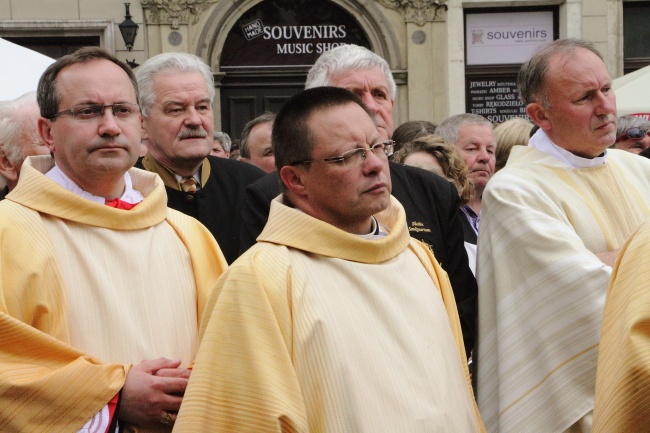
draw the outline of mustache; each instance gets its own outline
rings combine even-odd
[[[196,138],[206,138],[208,135],[206,131],[201,127],[197,127],[199,128],[190,128],[184,129],[179,133],[178,138],[179,139]]]

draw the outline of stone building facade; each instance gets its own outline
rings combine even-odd
[[[497,121],[521,113],[512,84],[518,67],[535,44],[559,37],[579,37],[593,41],[603,53],[612,78],[623,75],[627,61],[631,66],[634,61],[624,54],[624,15],[626,8],[645,7],[650,2],[614,0],[221,0],[130,0],[130,15],[140,27],[132,50],[127,50],[118,28],[125,15],[124,2],[100,0],[0,0],[0,36],[37,50],[51,41],[66,46],[68,38],[75,43],[84,44],[88,37],[120,58],[139,64],[157,53],[179,51],[197,54],[212,67],[217,83],[217,97],[214,104],[216,126],[237,137],[241,127],[250,118],[266,110],[275,110],[288,97],[302,87],[308,69],[319,52],[333,44],[351,42],[364,44],[388,60],[398,85],[394,124],[410,120],[428,120],[438,123],[450,115],[473,110]]]

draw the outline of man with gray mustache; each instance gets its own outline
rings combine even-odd
[[[245,187],[266,173],[256,167],[237,161],[209,156],[212,146],[214,129],[212,104],[215,96],[213,76],[209,66],[198,57],[187,53],[164,53],[151,58],[136,70],[136,75],[140,92],[140,104],[142,108],[142,138],[149,151],[139,162],[137,166],[158,174],[164,182],[168,197],[168,206],[197,219],[207,227],[216,239],[228,263],[232,263],[239,255],[240,220],[238,216]]]

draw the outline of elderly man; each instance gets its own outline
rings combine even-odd
[[[130,68],[100,48],[90,47],[60,58],[46,69],[38,85],[40,137],[54,156],[30,157],[25,161],[16,187],[0,205],[0,425],[3,431],[133,431],[150,432],[170,431],[178,410],[197,346],[198,322],[209,292],[227,264],[210,233],[198,221],[167,208],[164,186],[156,175],[132,168],[138,156],[141,122],[136,81]]]
[[[469,266],[463,243],[462,221],[458,216],[458,195],[454,185],[434,174],[422,169],[389,162],[392,185],[392,193],[405,208],[409,232],[412,236],[428,245],[449,275],[459,311],[467,355],[469,355],[475,341],[475,306],[477,290],[476,282]],[[326,85],[346,88],[359,96],[370,111],[382,137],[389,139],[393,132],[393,109],[396,92],[396,86],[389,65],[384,59],[367,49],[356,45],[342,45],[322,54],[308,73],[306,89]],[[266,222],[271,200],[278,195],[278,175],[269,175],[249,186],[242,215],[242,251],[253,245]]]
[[[240,149],[240,160],[258,167],[268,173],[275,171],[275,160],[271,143],[271,135],[273,122],[275,114],[268,112],[249,121],[245,126],[241,134]]]
[[[490,432],[589,432],[591,428],[597,354],[604,300],[614,261],[622,244],[650,215],[650,161],[622,151],[609,149],[616,137],[616,105],[610,79],[601,55],[591,43],[575,39],[563,39],[542,47],[520,70],[518,80],[519,91],[530,117],[540,128],[532,137],[529,145],[513,148],[508,164],[492,178],[483,195],[482,222],[478,248],[478,276],[481,299],[479,310],[478,403]]]
[[[5,186],[0,192],[0,200],[4,199],[7,193],[14,189],[17,183],[21,167],[26,157],[31,155],[48,154],[48,150],[41,141],[38,132],[38,121],[40,115],[35,92],[31,92],[9,101],[0,101],[0,180],[4,180]]]
[[[495,172],[496,153],[496,141],[491,122],[481,116],[475,114],[465,113],[450,117],[441,123],[435,130],[435,134],[450,142],[455,144],[468,167],[470,178],[474,186],[474,194],[470,202],[460,208],[464,215],[463,224],[465,244],[468,254],[470,266],[475,274],[476,268],[476,248],[480,218],[481,205],[483,192],[487,183]]]
[[[209,68],[199,57],[185,53],[164,53],[151,58],[138,68],[136,74],[140,91],[143,121],[143,137],[150,151],[139,161],[138,166],[158,174],[163,180],[167,193],[169,206],[197,219],[206,226],[216,239],[228,262],[232,262],[239,254],[241,220],[239,216],[244,191],[247,185],[264,175],[263,171],[248,164],[209,155],[212,147],[214,127],[212,105],[215,94],[213,76]]]
[[[612,148],[624,150],[632,153],[639,154],[650,147],[650,121],[636,116],[620,116],[618,122],[616,140]]]
[[[472,396],[456,309],[447,277],[427,247],[409,236],[403,207],[390,196],[391,183],[387,160],[393,141],[383,139],[358,96],[334,86],[307,90],[289,99],[278,113],[273,130],[273,144],[284,193],[273,202],[268,222],[257,243],[221,278],[213,295],[214,310],[204,317],[205,333],[177,425],[177,432],[227,431],[291,432],[479,432],[483,428]]]
[[[232,142],[228,134],[224,132],[215,131],[213,135],[213,143],[210,154],[214,156],[228,159],[230,157],[230,153]]]

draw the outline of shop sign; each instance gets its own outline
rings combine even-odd
[[[553,11],[537,11],[536,12],[484,13],[467,14],[465,30],[466,52],[466,65],[521,64],[528,60],[539,46],[553,41]]]
[[[260,3],[243,14],[227,36],[220,62],[221,70],[244,69],[309,68],[323,52],[343,44],[354,44],[369,47],[369,42],[363,30],[352,16],[340,6],[328,1],[288,1],[268,0]]]
[[[516,77],[508,77],[467,79],[467,87],[466,91],[467,101],[467,112],[480,115],[494,123],[500,123],[512,117],[521,117],[528,118],[524,104],[520,99],[516,84]]]

